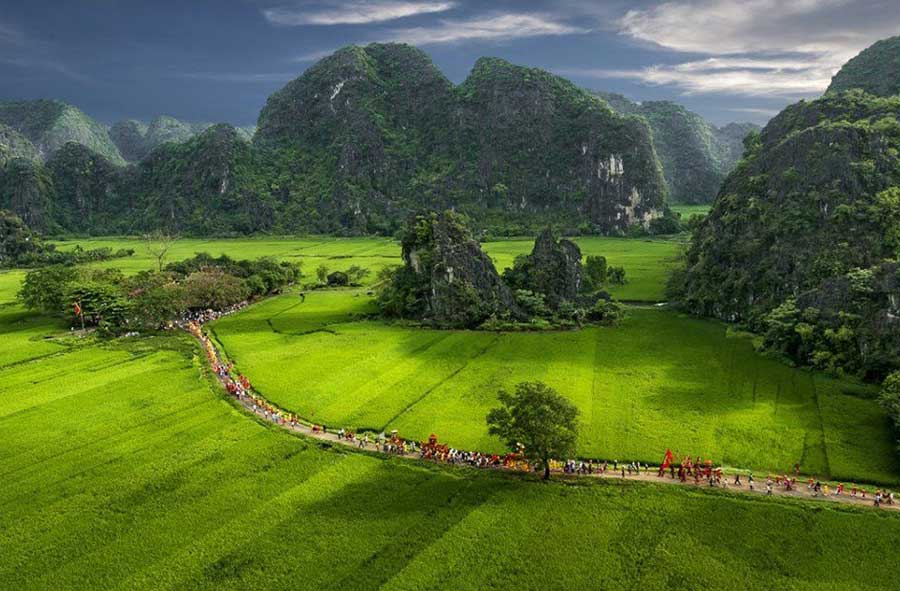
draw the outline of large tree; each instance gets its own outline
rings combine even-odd
[[[577,435],[577,425],[578,409],[553,389],[541,382],[524,382],[517,385],[513,394],[501,389],[499,396],[501,406],[490,411],[487,417],[490,434],[498,436],[504,440],[509,449],[515,451],[522,445],[527,458],[537,461],[544,469],[544,479],[550,479],[550,459],[555,458],[565,458],[574,452]]]

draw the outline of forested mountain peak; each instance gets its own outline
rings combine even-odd
[[[881,96],[891,96],[900,94],[900,35],[877,42],[863,51],[844,65],[833,78],[827,92],[836,93],[852,89],[860,89],[870,94]]]
[[[184,121],[168,115],[159,115],[148,123],[134,119],[119,121],[111,127],[109,133],[125,159],[130,162],[138,162],[164,143],[183,143],[209,128],[214,124],[203,122],[198,123]],[[254,130],[250,128],[235,128],[243,139],[248,141],[252,138]]]
[[[841,368],[877,375],[885,368],[900,364],[897,354],[900,337],[897,303],[900,297],[880,263],[898,257],[900,242],[900,96],[884,98],[853,90],[791,105],[770,121],[760,134],[749,141],[744,158],[724,184],[707,218],[694,233],[684,272],[673,280],[673,295],[692,311],[733,321],[742,321],[761,331],[803,320],[811,331],[802,347],[791,340],[784,352],[827,369]],[[839,330],[850,336],[846,342],[813,337],[813,333],[834,335]],[[848,284],[862,290],[857,294],[839,294]]]
[[[16,130],[36,146],[42,157],[46,159],[68,142],[75,142],[81,144],[102,155],[115,164],[123,164],[124,160],[103,125],[95,121],[73,106],[60,101],[41,99],[41,100],[0,102],[0,122]]]
[[[332,197],[324,207],[337,213],[352,227],[374,229],[399,213],[423,207],[459,207],[472,213],[492,212],[505,218],[557,217],[576,224],[578,218],[604,232],[620,231],[632,224],[646,225],[665,211],[665,187],[645,122],[616,115],[607,105],[564,79],[541,70],[514,65],[500,58],[480,58],[463,84],[455,87],[421,50],[403,44],[376,44],[339,49],[271,96],[261,114],[255,142],[264,148],[280,148],[285,166],[305,168],[319,192],[308,199],[320,199],[323,187]],[[294,190],[309,191],[309,184]]]

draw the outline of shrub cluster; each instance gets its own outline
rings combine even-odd
[[[47,313],[67,315],[74,325],[94,326],[113,332],[126,330],[157,329],[193,311],[208,310],[221,311],[252,298],[277,293],[301,277],[300,268],[296,264],[265,259],[253,260],[235,260],[225,256],[214,258],[207,254],[199,254],[192,258],[168,265],[163,271],[144,271],[126,278],[119,270],[100,270],[54,265],[32,270],[26,275],[19,297],[27,307]]]
[[[0,268],[40,267],[50,265],[73,265],[83,263],[102,261],[134,255],[133,249],[121,249],[114,251],[108,247],[86,250],[79,245],[68,251],[60,251],[52,244],[44,243],[39,234],[33,231],[16,215],[6,210],[0,210]]]

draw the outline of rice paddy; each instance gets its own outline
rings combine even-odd
[[[572,400],[581,409],[580,454],[587,457],[657,462],[665,450],[714,458],[728,465],[767,470],[788,470],[798,462],[805,472],[849,480],[897,483],[898,468],[888,425],[868,386],[793,368],[756,354],[748,337],[729,334],[723,325],[656,309],[632,308],[622,326],[547,333],[492,333],[476,331],[435,331],[357,319],[372,309],[370,300],[356,291],[308,293],[303,303],[295,294],[269,300],[214,325],[214,334],[227,352],[263,395],[285,408],[321,424],[379,431],[397,429],[407,437],[425,439],[431,432],[458,447],[499,451],[501,442],[488,436],[483,418],[496,403],[497,391],[521,381],[542,380]]]
[[[894,550],[900,543],[900,515],[860,508],[614,481],[542,484],[506,474],[438,467],[327,448],[260,423],[236,410],[204,377],[191,340],[175,335],[99,342],[87,340],[62,353],[0,368],[0,549],[0,588],[20,591],[70,589],[361,589],[440,590],[609,588],[616,589],[730,588],[736,582],[746,588],[895,590]]]
[[[383,267],[402,264],[398,242],[385,238],[343,238],[317,237],[313,238],[263,238],[206,240],[184,239],[176,241],[166,257],[167,262],[185,259],[201,251],[215,256],[226,254],[234,258],[256,259],[264,256],[301,263],[307,276],[314,276],[317,266],[324,265],[331,270],[345,270],[354,264],[371,270],[369,280],[374,281],[376,275]],[[683,246],[678,240],[584,237],[575,239],[585,255],[602,255],[607,257],[610,265],[625,267],[628,282],[624,285],[610,287],[610,292],[619,299],[639,301],[663,301],[666,276]],[[92,264],[101,268],[117,268],[128,274],[153,267],[157,264],[141,240],[125,238],[103,238],[57,242],[57,247],[64,250],[80,245],[86,249],[106,247],[116,250],[123,248],[135,250],[134,256]],[[484,243],[483,247],[493,259],[498,270],[512,266],[515,256],[529,253],[533,245],[533,237]],[[4,292],[0,281],[0,296]]]

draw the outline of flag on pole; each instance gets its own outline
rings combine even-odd
[[[663,470],[667,469],[671,463],[673,459],[673,455],[670,449],[667,449],[664,458],[661,468]]]

